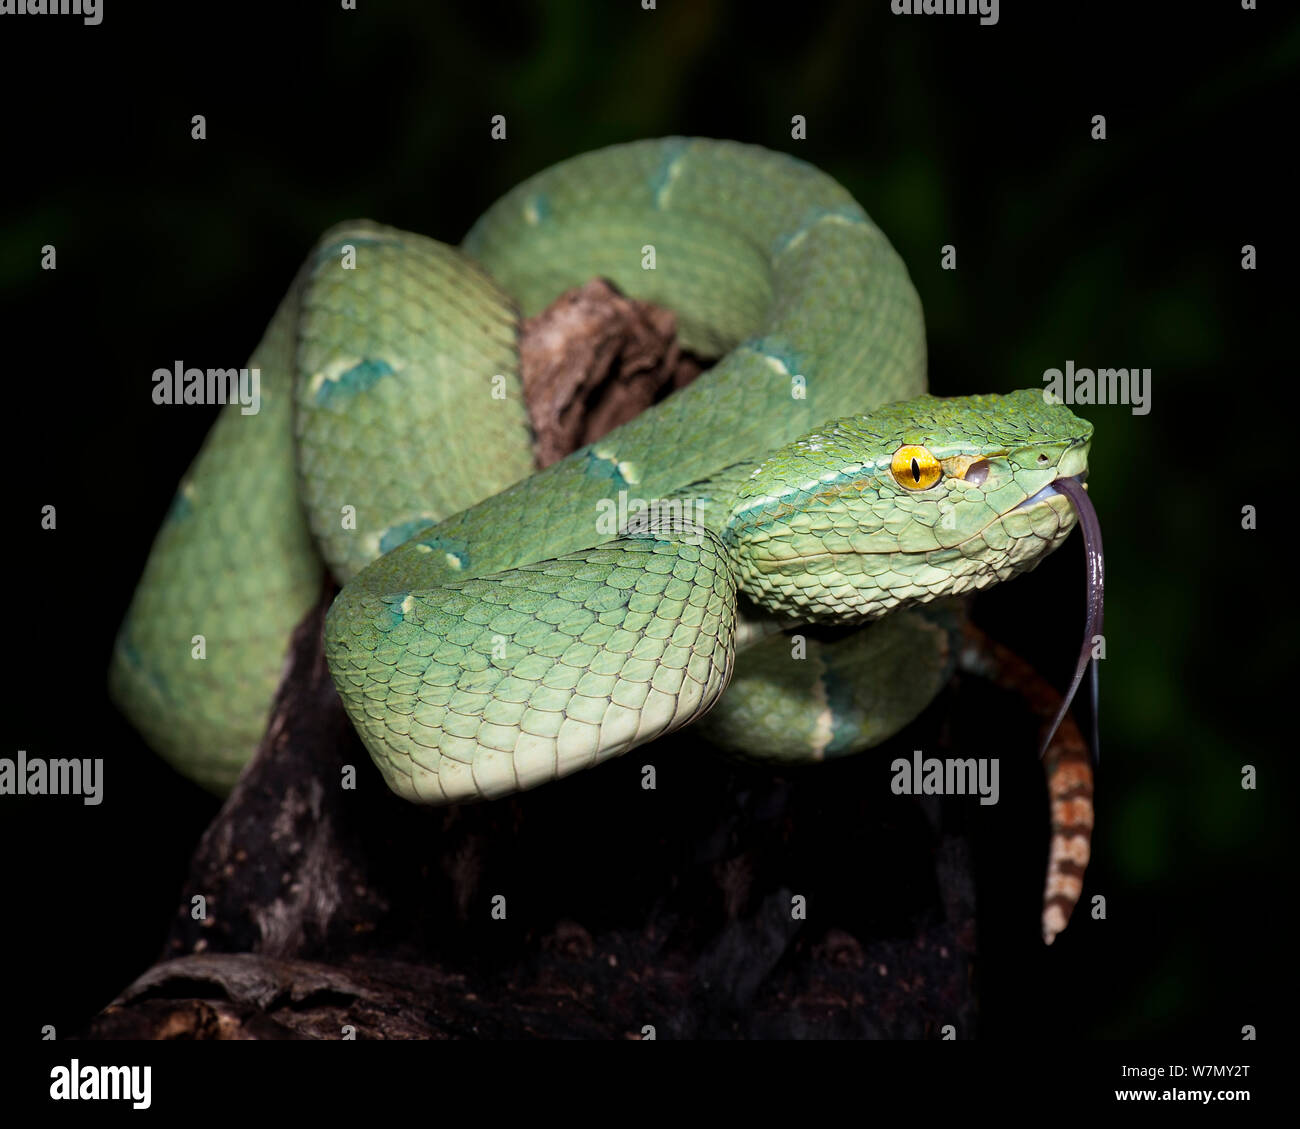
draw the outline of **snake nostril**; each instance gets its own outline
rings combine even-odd
[[[1039,465],[1046,464],[1049,460],[1049,456],[1045,453],[1038,455],[1037,461]]]

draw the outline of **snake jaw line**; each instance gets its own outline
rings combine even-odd
[[[1017,505],[1012,512],[1026,509],[1050,498],[1065,496],[1057,484],[1062,480],[1058,478],[1043,487],[1033,495]],[[1082,481],[1083,475],[1063,476],[1078,483],[1081,488],[1086,489]]]

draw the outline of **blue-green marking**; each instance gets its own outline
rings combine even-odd
[[[593,447],[589,446],[574,454],[582,456],[584,473],[595,479],[607,479],[621,486],[630,485],[621,472],[618,459],[598,454]]]
[[[822,681],[828,705],[832,715],[832,734],[824,749],[824,756],[842,755],[852,751],[853,741],[861,734],[863,719],[854,702],[854,687],[852,683],[833,674],[829,668],[823,667]]]
[[[394,627],[405,622],[405,613],[403,609],[403,604],[409,595],[409,591],[400,591],[395,593],[386,593],[380,597],[390,618],[390,623],[386,626]]]
[[[527,222],[531,225],[536,225],[544,222],[549,219],[552,213],[549,197],[544,193],[535,193],[526,199],[524,207],[524,214]]]
[[[665,145],[662,159],[658,167],[649,179],[649,185],[656,208],[666,207],[668,200],[668,193],[673,181],[680,171],[680,161],[687,151],[690,144],[685,139],[678,138],[668,141]]]
[[[165,520],[174,523],[178,523],[192,516],[194,508],[190,499],[182,490],[177,492],[170,506]]]
[[[776,362],[772,369],[779,374],[788,376],[805,375],[801,355],[784,339],[772,336],[766,336],[752,339],[743,346],[770,362]]]
[[[803,215],[799,224],[791,231],[778,236],[774,239],[771,249],[772,256],[776,257],[780,255],[792,245],[804,237],[810,229],[819,224],[832,219],[856,226],[871,228],[872,224],[864,211],[855,204],[845,204],[830,208],[819,206],[810,207]]]
[[[321,404],[329,404],[341,399],[354,396],[370,388],[385,376],[392,375],[395,370],[383,359],[366,359],[340,374],[337,379],[322,381],[316,392],[316,403]]]
[[[466,542],[460,540],[436,536],[417,542],[432,550],[441,552],[454,559],[461,570],[468,567],[470,558]],[[427,523],[420,528],[427,528]]]
[[[390,526],[381,536],[379,542],[379,547],[381,554],[385,554],[398,547],[420,532],[437,523],[427,515]]]

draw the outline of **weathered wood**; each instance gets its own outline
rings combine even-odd
[[[521,376],[535,437],[535,455],[539,469],[550,465],[580,446],[589,443],[631,419],[671,391],[691,382],[704,369],[701,360],[681,351],[676,339],[675,315],[666,309],[624,297],[607,279],[597,279],[564,294],[542,313],[524,321],[520,339]]]

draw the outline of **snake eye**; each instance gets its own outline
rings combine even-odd
[[[906,445],[898,449],[892,458],[890,470],[896,482],[906,489],[914,491],[928,489],[936,483],[941,476],[941,468],[939,462],[926,447],[914,445]]]

